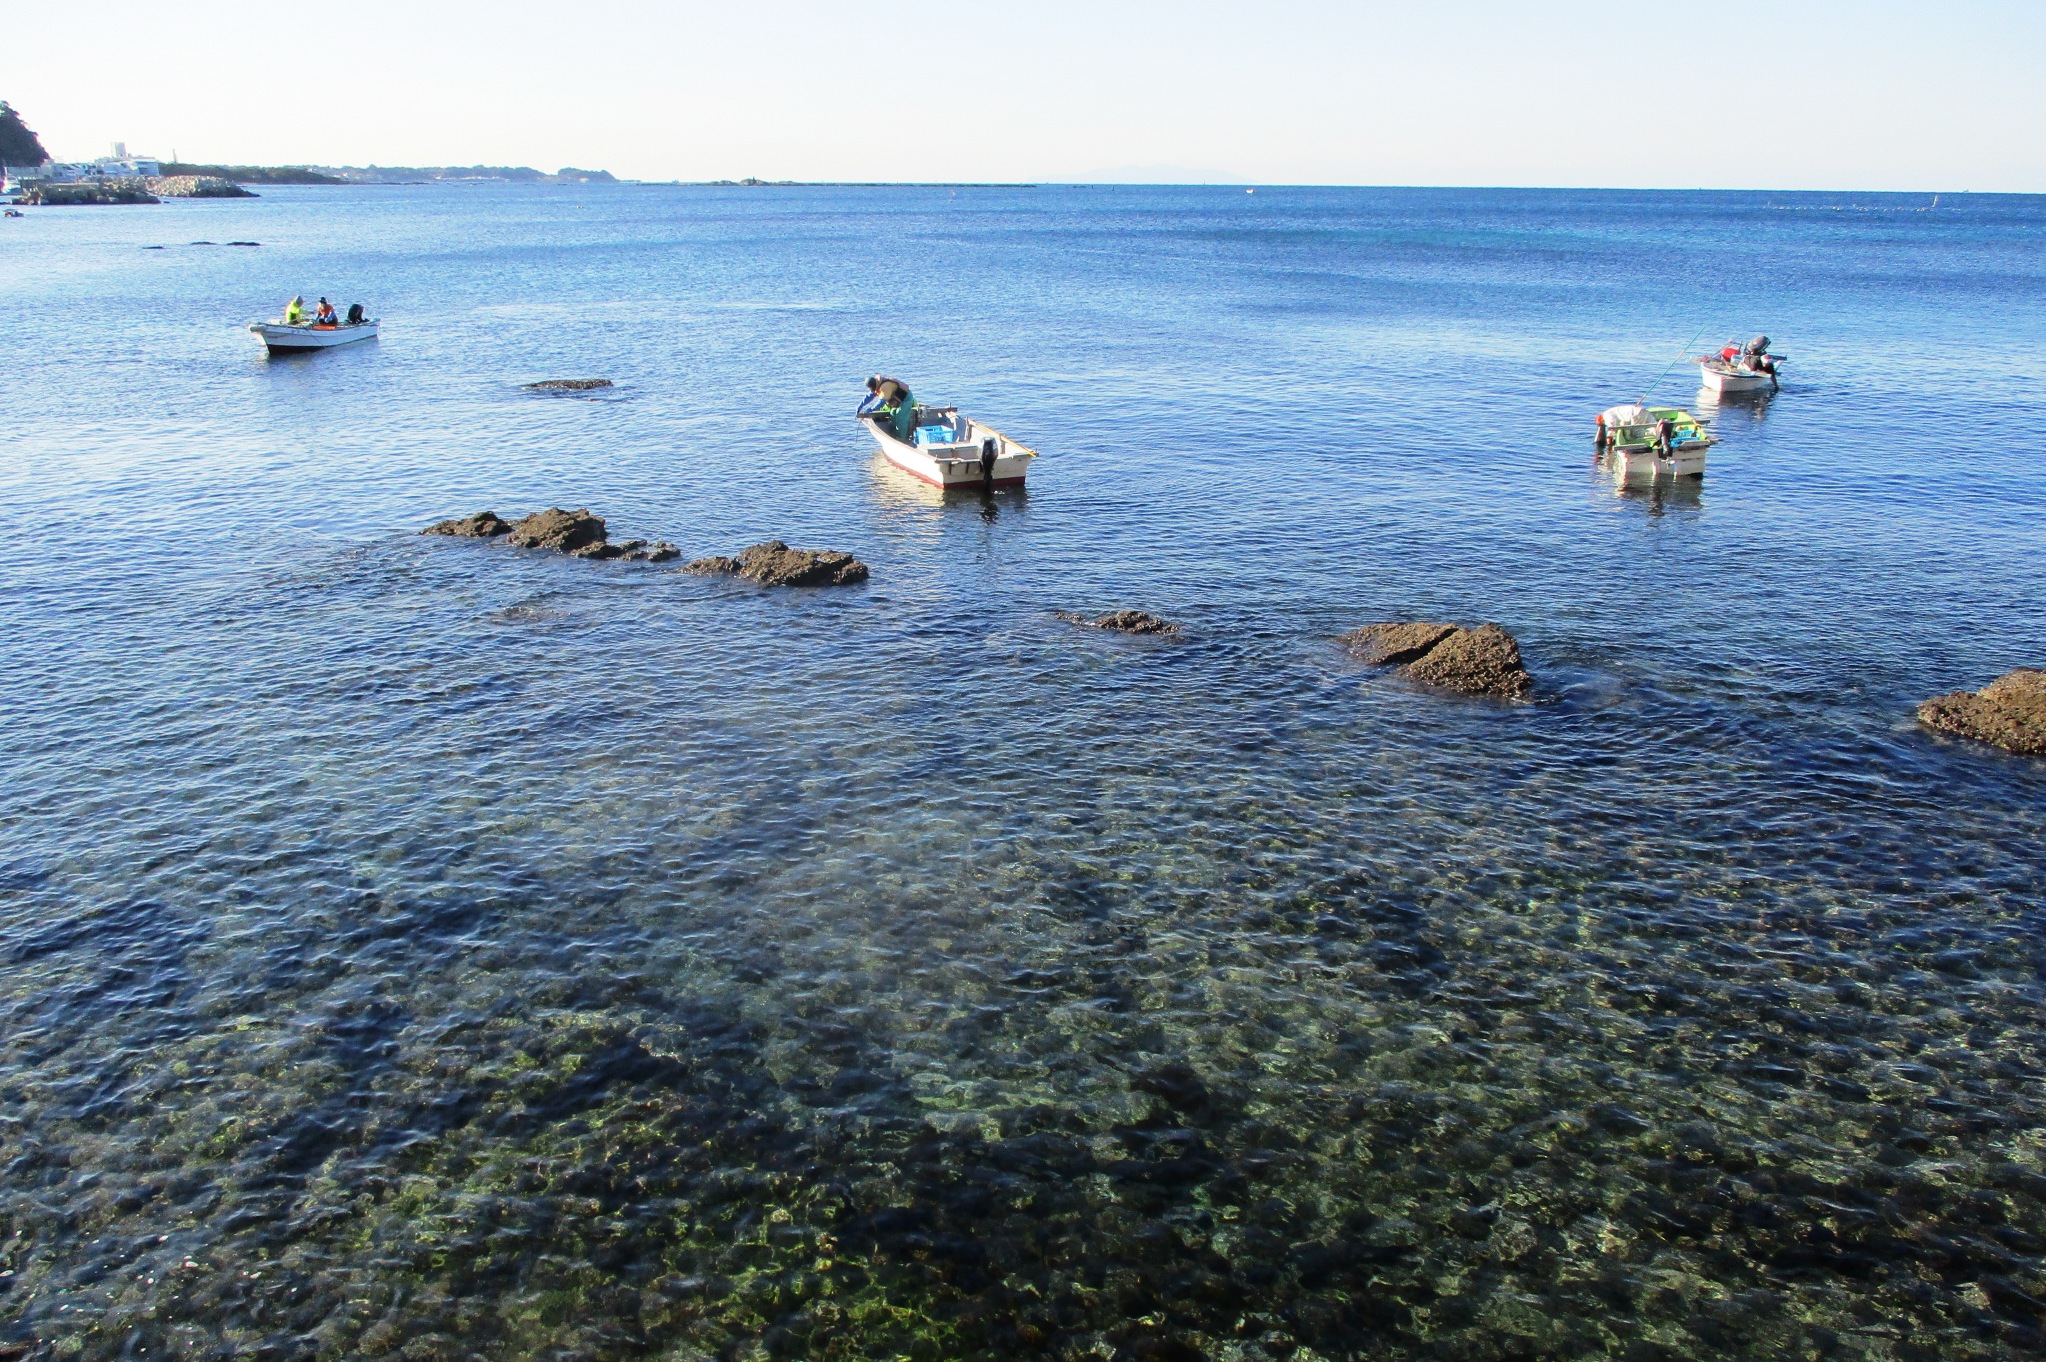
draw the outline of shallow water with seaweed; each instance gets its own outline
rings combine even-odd
[[[517,1358],[2021,1358],[2046,1349],[2046,766],[1918,731],[1916,700],[2044,660],[2046,200],[1765,195],[1292,190],[500,188],[276,189],[253,201],[36,212],[0,237],[6,627],[0,645],[0,1343],[30,1357]],[[1711,341],[1766,326],[1792,358],[1783,394],[1709,412],[1722,437],[1701,488],[1628,491],[1591,460],[1588,413],[1634,395],[1701,325]],[[440,516],[553,504],[709,554],[772,536],[859,553],[867,585],[799,592],[416,535]],[[847,411],[881,368],[1045,451],[1028,494],[941,501],[879,466]],[[1454,700],[1350,662],[1332,636],[1396,615],[1507,624],[1541,684],[1527,704]],[[266,361],[236,325],[290,295],[358,291],[385,320],[381,340],[306,360]],[[1178,620],[1180,636],[1129,639],[1071,627],[1052,612],[1125,607]],[[598,373],[613,391],[551,398],[520,383]]]

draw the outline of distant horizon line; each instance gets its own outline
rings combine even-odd
[[[1778,186],[1583,185],[1427,184],[1237,180],[1185,181],[1161,180],[1110,180],[1043,178],[1027,180],[770,180],[753,177],[694,180],[614,176],[613,185],[625,187],[812,188],[955,188],[1021,189],[1051,187],[1096,188],[1203,188],[1256,190],[1355,189],[1418,191],[1496,191],[1558,193],[1659,193],[1845,195],[1855,194],[1912,197],[1967,195],[2010,197],[2042,197],[2046,190],[1898,189],[1791,188]],[[493,177],[409,182],[350,182],[346,185],[290,186],[296,188],[411,188],[423,183],[521,183]],[[319,170],[333,168],[310,163],[284,165],[235,167],[256,170]],[[529,186],[536,188],[592,188],[600,185],[561,182]]]

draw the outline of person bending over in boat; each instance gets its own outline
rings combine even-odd
[[[296,326],[304,324],[304,306],[302,296],[294,296],[286,305],[283,316],[284,324]]]
[[[869,378],[867,385],[869,395],[855,412],[857,416],[888,416],[890,431],[901,441],[912,442],[915,418],[913,396],[907,385],[890,377],[877,375]]]
[[[337,324],[337,316],[331,304],[322,296],[318,301],[314,317],[314,325],[319,326],[332,326]]]

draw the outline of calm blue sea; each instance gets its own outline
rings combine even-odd
[[[0,237],[0,1168],[0,1357],[731,1359],[2019,1359],[2046,1347],[2046,764],[1921,732],[1915,703],[2046,656],[2046,198],[1241,188],[435,187],[266,188],[256,200],[29,211]],[[859,554],[866,586],[799,592],[417,535],[440,517],[554,505],[705,555],[772,538]],[[1028,493],[946,500],[882,466],[849,413],[878,370],[1040,449]],[[1436,696],[1346,659],[1334,634],[1400,617],[1499,622],[1517,635],[1540,689],[1520,705]],[[1720,437],[1700,486],[1627,489],[1593,461],[1591,414],[1647,391],[1710,417]],[[369,305],[382,338],[312,358],[269,360],[243,326],[295,293]],[[1677,358],[1764,330],[1790,359],[1775,397],[1714,405]],[[1180,637],[1132,639],[1073,628],[1052,613],[1124,608],[1178,620]],[[520,384],[589,375],[614,390],[543,398]]]

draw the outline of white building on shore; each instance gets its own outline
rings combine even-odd
[[[11,186],[31,180],[62,183],[107,179],[154,178],[163,174],[158,158],[130,154],[125,143],[115,142],[108,157],[83,162],[46,162],[36,167],[8,166],[0,169]]]

